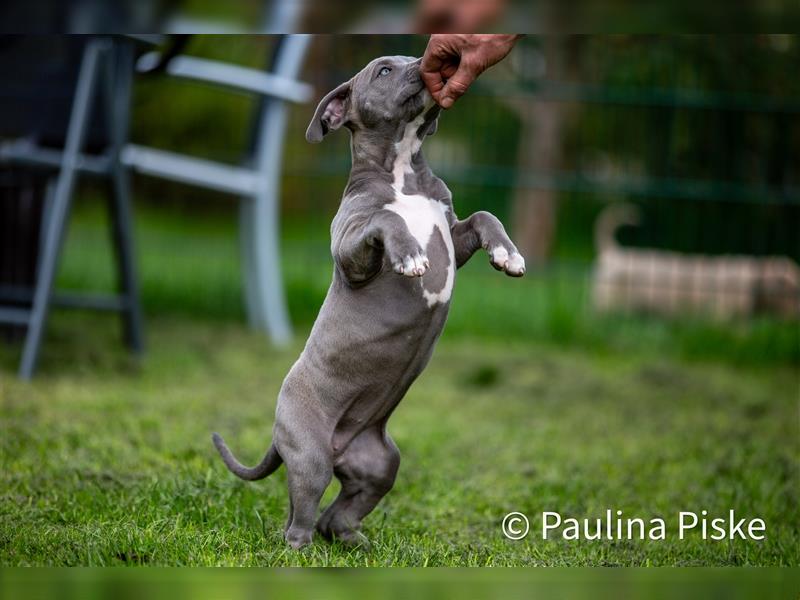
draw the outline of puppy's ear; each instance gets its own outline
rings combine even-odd
[[[306,138],[309,143],[319,143],[328,133],[341,127],[345,121],[350,106],[351,80],[338,86],[330,92],[321,100],[309,125],[306,132]]]

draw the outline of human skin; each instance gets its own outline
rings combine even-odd
[[[461,97],[480,74],[506,57],[520,36],[503,34],[435,34],[430,37],[421,65],[420,73],[423,81],[432,97],[442,108],[448,109]]]

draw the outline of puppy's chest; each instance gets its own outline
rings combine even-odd
[[[399,215],[403,220],[411,236],[420,244],[430,265],[423,276],[415,280],[414,284],[417,288],[429,307],[449,302],[452,292],[455,273],[455,255],[448,217],[449,207],[444,203],[420,194],[406,194],[395,190],[394,200],[383,207]]]

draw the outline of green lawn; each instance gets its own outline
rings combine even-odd
[[[459,272],[447,332],[452,336],[546,341],[595,352],[631,352],[719,360],[748,365],[800,365],[800,324],[764,318],[730,324],[687,319],[667,320],[631,316],[597,316],[589,307],[590,256],[559,255],[551,268],[531,268],[523,279],[511,280],[490,268],[485,253],[479,253]],[[237,235],[237,214],[233,204],[208,214],[206,205],[196,210],[141,203],[136,205],[136,235],[143,303],[149,313],[227,322],[242,322],[244,317]],[[303,217],[284,215],[282,249],[284,277],[292,320],[301,327],[311,326],[330,282],[332,267],[328,230],[333,213],[308,209]],[[97,198],[89,197],[89,202],[79,202],[70,227],[59,283],[61,287],[77,289],[109,289],[115,280],[104,215],[97,208]]]
[[[139,364],[119,349],[117,325],[111,317],[57,312],[52,322],[39,376],[30,384],[12,377],[17,353],[4,347],[0,356],[2,483],[0,487],[0,565],[800,565],[798,374],[793,367],[734,366],[716,362],[689,362],[646,353],[595,352],[513,340],[445,336],[429,367],[394,414],[389,428],[404,456],[396,486],[364,524],[374,548],[368,553],[318,541],[300,553],[288,550],[281,537],[287,504],[284,469],[258,484],[239,481],[226,471],[210,443],[210,431],[220,431],[243,459],[254,462],[268,445],[276,396],[283,377],[300,350],[303,332],[294,347],[278,352],[238,324],[176,317],[151,317],[148,322],[148,354]],[[668,525],[666,541],[541,541],[536,515],[546,509],[577,518],[601,516],[607,508],[623,510],[626,516],[663,517]],[[705,510],[723,517],[731,507],[741,516],[764,518],[768,535],[764,541],[704,542],[696,534],[679,541],[674,524],[678,510]],[[511,510],[526,512],[532,519],[531,536],[515,543],[501,536],[500,521]]]
[[[299,350],[331,278],[326,229],[331,215],[310,213],[307,219],[287,219],[282,243],[289,304],[298,332],[294,346],[278,351],[244,328],[234,209],[208,214],[137,204],[136,232],[149,351],[139,364],[120,348],[118,325],[112,316],[56,311],[49,326],[39,374],[30,385],[14,379],[20,345],[0,345],[0,449],[3,460],[0,490],[0,564],[305,565],[800,565],[800,425],[798,418],[800,331],[796,324],[764,320],[734,325],[593,315],[587,306],[586,263],[530,273],[516,281],[493,271],[480,255],[459,273],[448,327],[429,367],[396,412],[389,427],[404,457],[396,487],[364,524],[374,548],[368,553],[321,542],[300,553],[288,551],[281,536],[287,504],[284,470],[255,485],[239,481],[224,469],[210,442],[210,431],[220,431],[243,460],[256,461],[268,445],[277,390]],[[114,280],[103,215],[91,204],[79,203],[71,226],[58,286],[72,288],[109,288]],[[539,514],[546,509],[577,518],[603,517],[608,508],[632,517],[665,519],[666,541],[541,541]],[[760,517],[767,522],[767,540],[726,542],[677,537],[676,516],[683,509],[723,516],[733,507],[740,517]],[[504,515],[513,509],[530,515],[533,530],[525,542],[505,540],[499,527]]]

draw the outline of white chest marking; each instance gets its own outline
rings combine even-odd
[[[395,144],[397,155],[393,168],[394,181],[392,185],[394,192],[394,201],[383,206],[402,217],[411,234],[425,252],[435,228],[439,229],[447,249],[449,260],[445,284],[439,292],[431,292],[425,289],[421,279],[419,283],[422,293],[430,308],[437,303],[445,303],[450,299],[454,283],[455,269],[455,254],[447,216],[448,207],[440,202],[419,194],[406,194],[402,192],[406,172],[411,172],[411,158],[419,149],[421,142],[417,135],[417,131],[423,120],[423,116],[419,116],[407,125],[402,139]],[[437,269],[437,264],[431,266]]]

